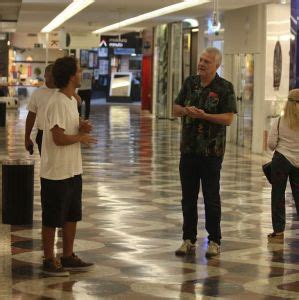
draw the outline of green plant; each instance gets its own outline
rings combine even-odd
[[[37,76],[41,75],[41,69],[38,67],[37,66],[34,70],[34,74]]]

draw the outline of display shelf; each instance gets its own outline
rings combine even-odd
[[[34,63],[44,64],[47,62],[45,61],[33,61],[19,60],[13,60],[13,63],[27,63],[29,64]],[[54,63],[54,61],[48,61],[48,63]]]

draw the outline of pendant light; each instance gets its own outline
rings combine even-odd
[[[218,32],[220,30],[221,26],[221,24],[219,20],[218,2],[218,0],[214,0],[213,5],[212,22],[211,21],[212,25],[211,28],[213,32]]]

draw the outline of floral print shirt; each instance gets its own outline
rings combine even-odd
[[[199,75],[187,77],[174,103],[184,107],[187,106],[194,106],[205,111],[205,112],[209,114],[237,113],[236,104],[236,99],[233,87],[231,83],[220,77],[217,73],[215,77],[209,85],[204,87],[201,84]],[[199,119],[194,119],[185,115],[182,119],[182,130],[181,145],[180,149],[182,154],[194,154],[204,156],[223,156],[225,151],[226,137],[226,126]]]

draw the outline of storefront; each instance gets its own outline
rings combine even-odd
[[[97,58],[97,65],[94,70],[95,78],[94,92],[100,97],[106,98],[107,102],[117,102],[121,103],[136,102],[140,101],[141,95],[141,74],[142,54],[141,53],[142,39],[135,33],[121,36],[122,37],[110,36],[101,36],[100,44],[98,49],[96,49],[98,57]]]
[[[25,97],[30,96],[35,89],[44,83],[44,71],[47,64],[52,63],[58,58],[67,55],[69,50],[60,50],[58,42],[54,36],[49,41],[49,43],[53,44],[51,48],[45,48],[46,44],[44,44],[43,36],[36,34],[28,36],[27,34],[10,34],[10,39],[2,41],[2,49],[5,50],[5,55],[0,55],[0,82],[2,92],[0,93],[10,96],[18,96]],[[1,54],[4,54],[4,53],[1,49]]]

